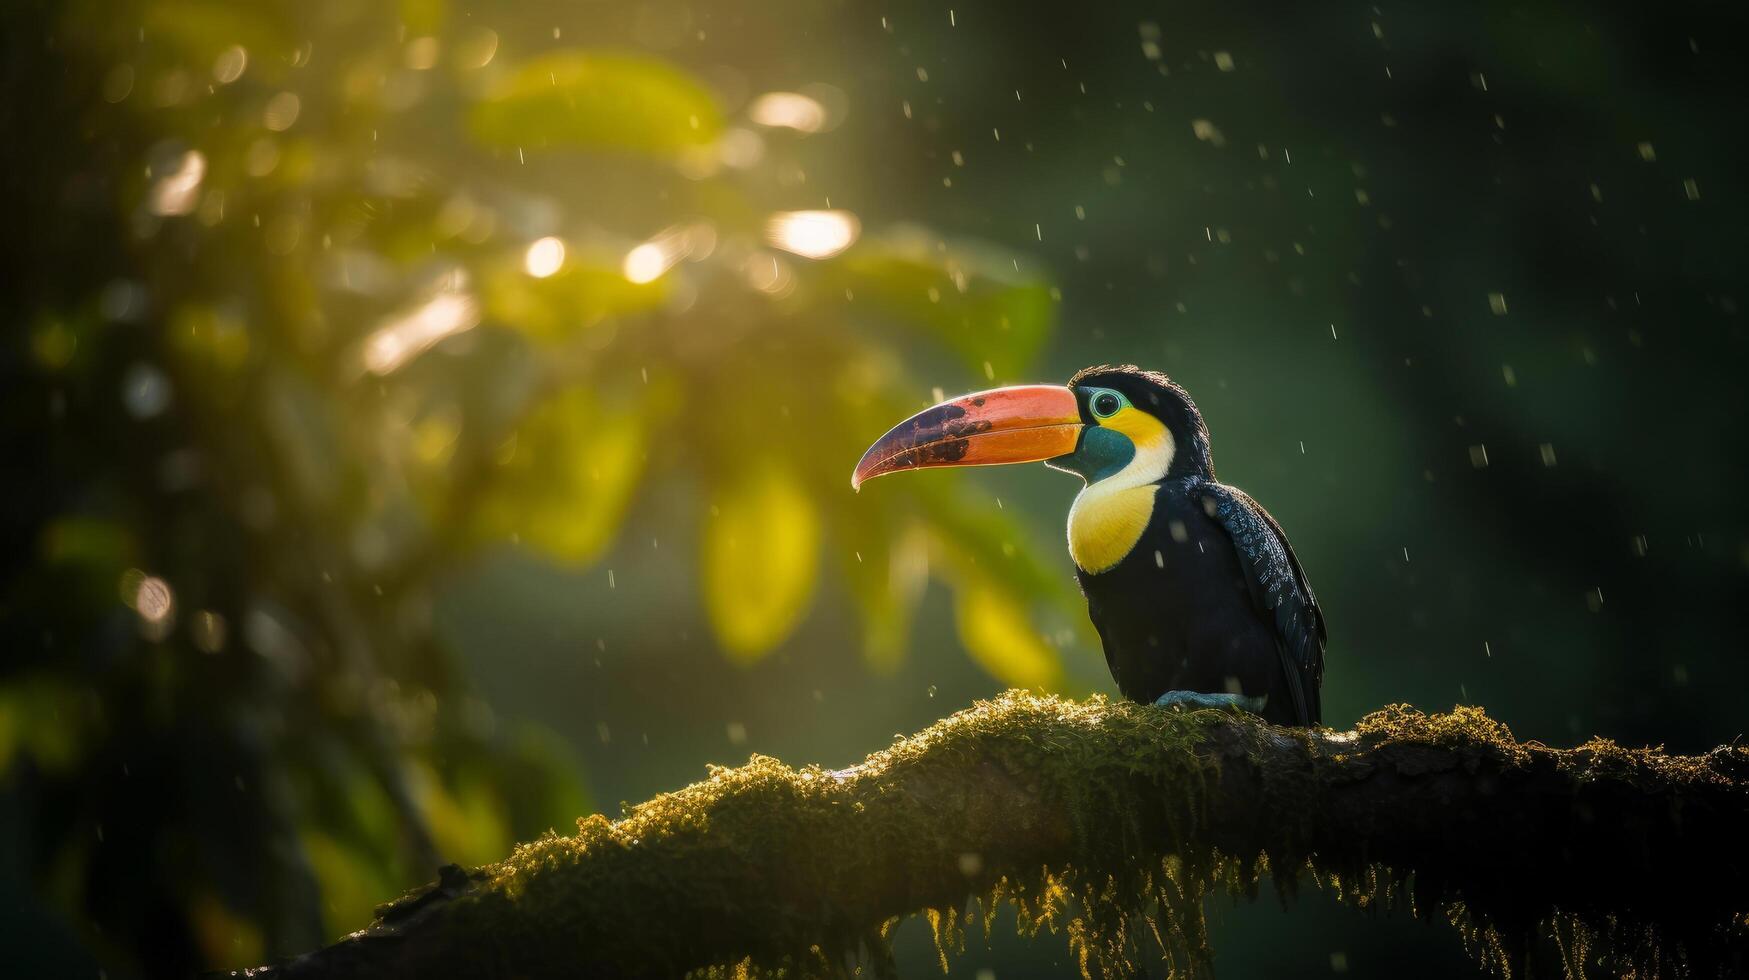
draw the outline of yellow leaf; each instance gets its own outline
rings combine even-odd
[[[498,860],[507,852],[511,843],[507,816],[496,791],[478,779],[463,779],[452,793],[440,775],[428,765],[415,764],[409,768],[413,790],[439,853],[445,860],[469,866],[485,864]]]
[[[484,494],[477,510],[480,534],[490,540],[514,539],[562,562],[580,565],[594,561],[610,545],[644,469],[647,433],[641,405],[605,409],[591,391],[575,386],[552,397],[521,424],[488,493]]]
[[[320,891],[324,925],[327,936],[336,938],[369,923],[373,917],[375,905],[394,890],[379,876],[373,856],[362,854],[335,838],[316,830],[306,828],[299,835],[304,854]]]
[[[821,522],[814,502],[793,473],[775,464],[754,468],[719,493],[714,514],[704,529],[702,544],[703,593],[708,615],[718,639],[733,661],[752,664],[790,635],[808,606],[816,583]]]
[[[402,23],[409,32],[428,34],[440,31],[448,18],[448,5],[446,0],[400,0],[400,18]]]
[[[486,144],[530,152],[549,147],[577,147],[620,151],[663,157],[714,141],[722,129],[721,113],[709,91],[685,72],[662,61],[642,57],[570,50],[551,53],[532,59],[507,76],[472,113],[471,128],[475,138]]]
[[[235,4],[219,0],[161,0],[141,6],[144,19],[141,29],[155,42],[165,44],[179,63],[209,65],[220,51],[237,44],[256,56],[250,58],[252,73],[278,74],[274,62],[282,60],[258,55],[286,44],[287,21],[268,5]],[[68,23],[102,24],[102,17],[114,17],[114,4],[105,0],[84,3],[87,8]]]
[[[904,660],[916,606],[921,598],[929,576],[928,536],[919,526],[894,534],[885,522],[869,516],[836,529],[835,537],[843,540],[851,551],[844,566],[851,594],[862,616],[864,661],[877,674],[894,674]]]
[[[992,676],[1010,686],[1045,691],[1059,689],[1063,679],[1062,665],[1056,651],[1046,644],[1031,624],[1027,608],[1001,590],[981,581],[961,586],[956,599],[956,620],[961,642],[975,661]]]
[[[488,314],[494,323],[504,325],[540,343],[566,341],[612,317],[659,309],[670,298],[667,280],[638,284],[627,280],[618,265],[618,257],[610,258],[596,252],[575,249],[560,270],[545,278],[531,278],[519,264],[505,263],[493,267],[483,276],[482,293]]]

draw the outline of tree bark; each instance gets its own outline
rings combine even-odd
[[[247,975],[283,978],[664,976],[741,966],[817,975],[886,964],[885,931],[898,916],[930,911],[944,955],[958,943],[968,898],[1017,904],[1023,929],[1065,927],[1087,973],[1121,974],[1142,965],[1198,974],[1211,960],[1202,932],[1202,898],[1220,887],[1251,892],[1269,871],[1288,895],[1304,877],[1358,906],[1407,901],[1418,915],[1447,915],[1482,961],[1511,972],[1537,942],[1554,942],[1570,977],[1592,972],[1713,975],[1742,969],[1749,949],[1749,750],[1725,746],[1698,757],[1622,748],[1601,739],[1567,750],[1520,742],[1476,708],[1429,716],[1398,706],[1368,716],[1352,733],[1276,728],[1246,715],[1009,694],[954,715],[847,770],[792,769],[765,757],[629,809],[621,820],[580,819],[578,834],[524,844],[506,861],[469,872],[447,867],[438,883],[381,908],[375,923],[330,947]]]

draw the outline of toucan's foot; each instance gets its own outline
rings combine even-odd
[[[1160,706],[1180,705],[1192,710],[1209,708],[1242,711],[1260,714],[1265,706],[1268,696],[1248,696],[1232,693],[1218,694],[1177,690],[1164,693],[1154,703]]]

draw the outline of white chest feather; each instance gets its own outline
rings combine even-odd
[[[1088,485],[1076,498],[1068,516],[1068,542],[1071,555],[1077,566],[1086,573],[1095,574],[1116,566],[1135,546],[1147,528],[1154,509],[1157,486],[1150,484],[1128,487],[1109,487],[1104,482]]]

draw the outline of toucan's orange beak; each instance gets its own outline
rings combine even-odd
[[[988,465],[1043,461],[1075,452],[1083,423],[1075,393],[1067,387],[1054,385],[1020,385],[973,393],[935,405],[898,424],[871,446],[856,467],[851,482],[854,490],[869,479],[900,470],[931,467]]]

